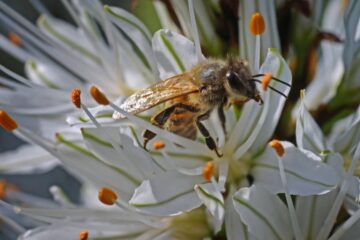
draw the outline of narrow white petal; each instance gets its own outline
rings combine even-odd
[[[212,216],[213,216],[214,221],[214,231],[217,232],[221,229],[222,224],[224,220],[225,212],[225,207],[224,200],[222,195],[218,189],[214,187],[214,185],[210,183],[205,183],[207,184],[202,184],[196,185],[194,189],[197,192],[198,196],[203,203],[207,208]]]
[[[333,168],[321,162],[319,158],[309,152],[305,152],[301,151],[289,143],[283,142],[285,149],[285,153],[283,157],[285,172],[290,194],[306,196],[307,195],[322,194],[330,191],[336,187],[340,180],[340,177]],[[263,186],[273,193],[283,192],[284,190],[282,186],[278,168],[276,156],[273,150],[268,146],[264,153],[254,162],[255,166],[253,172],[255,183]]]
[[[175,32],[168,30],[158,30],[154,35],[152,42],[153,50],[154,50],[157,61],[161,79],[165,79],[174,75],[179,74],[188,70],[195,66],[198,62],[195,47],[193,42],[181,35]]]
[[[183,212],[189,211],[201,205],[201,202],[194,190],[195,185],[202,182],[202,177],[198,176],[190,176],[181,174],[175,171],[169,171],[145,181],[136,189],[134,194],[129,203],[140,210],[157,215],[162,215],[177,214]]]
[[[285,205],[277,196],[272,194],[264,189],[254,185],[249,188],[242,188],[233,196],[233,200],[235,207],[243,222],[247,225],[249,232],[259,239],[292,239],[293,235],[291,231],[290,218]]]

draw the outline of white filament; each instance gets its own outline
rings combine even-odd
[[[303,235],[300,229],[298,220],[296,215],[295,210],[289,191],[287,182],[284,168],[283,163],[283,161],[281,157],[277,156],[279,169],[281,181],[283,186],[286,200],[287,203],[290,216],[291,224],[295,235],[295,239],[298,240],[302,240],[303,238],[304,240]]]

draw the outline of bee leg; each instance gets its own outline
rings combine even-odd
[[[201,118],[201,116],[197,119],[196,123],[198,128],[201,133],[205,138],[206,144],[210,150],[214,150],[218,157],[222,157],[224,155],[218,151],[217,146],[213,138],[214,137],[211,137],[209,132],[204,125],[200,122],[199,118]]]
[[[151,120],[152,124],[161,128],[162,128],[170,116],[174,111],[176,107],[175,105],[174,105],[162,111],[154,116]],[[143,147],[146,151],[147,150],[146,147],[147,143],[156,136],[156,134],[149,130],[145,130],[143,134],[143,140],[144,138]]]
[[[225,135],[225,137],[227,133],[226,128],[226,124],[225,126],[226,120],[223,106],[222,105],[218,107],[218,113],[219,119],[221,123],[222,128]]]
[[[148,142],[156,136],[156,134],[151,131],[146,129],[143,133],[142,135],[144,140],[143,143],[143,147],[146,151],[147,149],[146,147]]]
[[[151,119],[152,124],[161,128],[162,128],[171,115],[175,110],[177,108],[181,108],[191,112],[198,112],[199,110],[198,108],[188,105],[181,103],[177,103],[172,106],[167,108],[156,115]],[[156,136],[156,133],[154,133],[149,130],[145,130],[143,134],[144,141],[143,144],[144,149],[146,150],[146,146],[148,142]]]

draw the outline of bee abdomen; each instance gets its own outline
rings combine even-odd
[[[174,133],[187,138],[192,139],[196,139],[197,129],[195,123],[195,118],[194,113],[193,113],[186,111],[175,111],[170,117],[168,120],[167,124],[166,129]]]

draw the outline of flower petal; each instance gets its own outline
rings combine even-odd
[[[198,62],[195,48],[194,43],[185,37],[175,32],[168,30],[158,30],[154,35],[152,42],[153,50],[154,50],[157,61],[161,79],[165,79],[170,77],[184,72],[190,69],[195,66]]]
[[[59,143],[57,147],[56,157],[60,160],[69,171],[91,182],[100,188],[106,186],[118,193],[122,200],[128,200],[136,187],[141,183],[138,180],[129,174],[124,170],[103,162],[79,143],[70,140],[59,134],[57,136]]]
[[[103,128],[92,128],[82,129],[82,134],[87,147],[97,156],[104,161],[114,166],[127,172],[139,180],[147,179],[156,174],[164,172],[149,155],[144,150],[134,146],[131,139],[125,135],[119,133],[119,129],[117,128],[101,127]],[[120,147],[116,150],[112,144],[116,144]]]
[[[225,213],[225,209],[224,200],[222,195],[218,189],[214,187],[215,186],[211,183],[205,183],[207,184],[202,184],[196,185],[194,189],[197,193],[200,199],[205,205],[213,217],[214,221],[213,226],[214,224],[214,229],[215,233],[221,230],[221,228],[224,218]]]
[[[201,176],[187,176],[175,171],[169,171],[145,181],[136,189],[134,194],[129,202],[132,205],[142,211],[156,215],[169,215],[189,211],[201,205],[201,202],[193,188],[197,183],[201,183],[203,180]]]
[[[234,205],[243,222],[247,225],[249,232],[259,239],[292,239],[293,235],[291,230],[290,219],[286,206],[277,196],[272,194],[264,189],[254,185],[249,188],[242,188],[234,194],[233,199]]]
[[[47,171],[55,166],[59,163],[54,156],[53,156],[38,146],[36,145],[23,145],[16,149],[9,151],[0,153],[0,172],[13,173],[26,173],[35,171],[38,172],[43,172]]]
[[[242,221],[239,214],[236,212],[233,201],[232,197],[228,197],[225,201],[225,222],[226,236],[228,240],[246,239],[247,239],[246,237],[250,234],[248,231],[246,226]],[[233,189],[232,191],[231,189],[229,196],[232,196]],[[253,239],[254,238],[250,238],[248,239]]]
[[[332,167],[325,164],[320,161],[320,158],[309,152],[305,152],[298,149],[288,142],[281,142],[285,148],[285,153],[282,159],[284,161],[284,165],[289,191],[290,194],[305,196],[307,195],[322,194],[334,189],[340,181],[340,177]],[[268,190],[274,193],[284,192],[279,173],[276,153],[272,148],[268,147],[265,151],[254,163],[253,175],[256,184],[263,186]]]
[[[62,70],[53,64],[46,62],[42,62],[35,60],[30,60],[26,62],[25,68],[27,75],[29,79],[38,84],[52,88],[59,89],[57,88],[66,89],[78,88],[82,86],[82,84],[79,80],[75,79],[73,75],[71,75],[65,71]]]
[[[331,134],[331,142],[335,151],[340,152],[345,155],[350,153],[359,141],[360,139],[360,106],[359,106],[356,112],[353,114],[342,120],[341,120],[335,125]]]
[[[319,127],[306,108],[304,100],[302,100],[298,116],[296,122],[296,140],[297,146],[301,149],[305,149],[314,152],[315,154],[319,154],[328,149],[322,132]]]
[[[122,33],[129,37],[128,38],[127,41],[131,41],[132,47],[136,47],[138,57],[143,63],[143,68],[150,68],[155,76],[155,80],[158,80],[158,72],[154,53],[152,50],[150,41],[151,39],[151,34],[145,26],[140,20],[130,13],[120,8],[114,7],[105,6],[105,10],[109,15],[111,20],[115,25],[121,29]],[[124,56],[123,61],[126,62],[126,56]],[[123,69],[126,70],[126,68]]]
[[[302,197],[300,196],[296,198],[296,211],[300,227],[306,239],[315,239],[317,236],[332,206],[337,194],[337,191],[333,191],[326,194],[318,196],[310,196]]]

